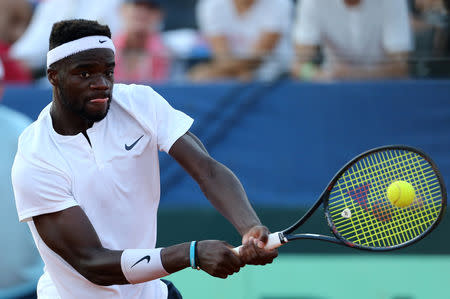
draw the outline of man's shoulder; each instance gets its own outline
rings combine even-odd
[[[154,91],[150,86],[137,84],[130,84],[116,83],[115,85],[114,83],[113,94],[113,98],[118,99],[116,100],[121,100],[128,97],[142,96],[154,93]]]
[[[114,85],[113,94],[113,101],[126,110],[133,109],[134,107],[138,107],[142,105],[146,105],[150,103],[155,100],[159,95],[154,89],[149,86],[145,85],[133,84],[123,84],[119,83]]]
[[[202,0],[204,1],[199,1],[198,5],[198,9],[202,11],[206,11],[209,13],[215,13],[220,14],[224,12],[224,10],[229,9],[232,7],[232,2],[227,0]]]
[[[47,155],[52,148],[49,142],[51,140],[50,135],[51,133],[47,125],[47,119],[48,115],[42,114],[33,122],[27,127],[23,131],[19,136],[18,147],[18,151],[23,157],[33,156],[37,154]]]

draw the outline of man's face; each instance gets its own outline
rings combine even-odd
[[[109,49],[92,49],[71,56],[60,62],[57,75],[57,82],[55,86],[58,97],[64,109],[68,113],[75,114],[83,119],[96,122],[102,120],[107,114],[111,100],[114,81],[114,75],[115,59],[113,51]]]
[[[145,38],[148,33],[158,32],[163,16],[161,9],[157,7],[139,3],[135,4],[128,3],[123,5],[122,13],[124,24],[125,29],[128,34],[138,35]]]
[[[16,41],[22,36],[26,29],[31,19],[32,15],[32,8],[30,3],[26,0],[0,0],[0,40],[8,44],[12,44]]]

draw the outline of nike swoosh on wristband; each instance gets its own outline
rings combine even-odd
[[[130,151],[141,139],[142,138],[145,136],[143,135],[137,139],[134,143],[129,146],[126,144],[125,145],[125,149],[128,151]]]
[[[147,256],[145,256],[138,261],[132,266],[130,267],[132,268],[139,263],[144,260],[147,260],[147,263],[149,263],[151,258],[148,254]]]

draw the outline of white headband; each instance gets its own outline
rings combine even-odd
[[[101,48],[111,49],[115,54],[115,48],[113,43],[111,39],[105,36],[88,36],[72,41],[68,42],[57,47],[51,50],[47,54],[47,68],[54,63],[62,59],[74,54],[84,51],[92,49]]]

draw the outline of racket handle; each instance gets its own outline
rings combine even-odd
[[[277,232],[269,234],[268,238],[268,242],[266,244],[265,248],[270,250],[273,249],[280,247],[284,242],[282,242],[282,236],[283,236],[281,232]],[[239,255],[241,247],[243,247],[243,245],[233,248],[233,251],[238,255]]]

